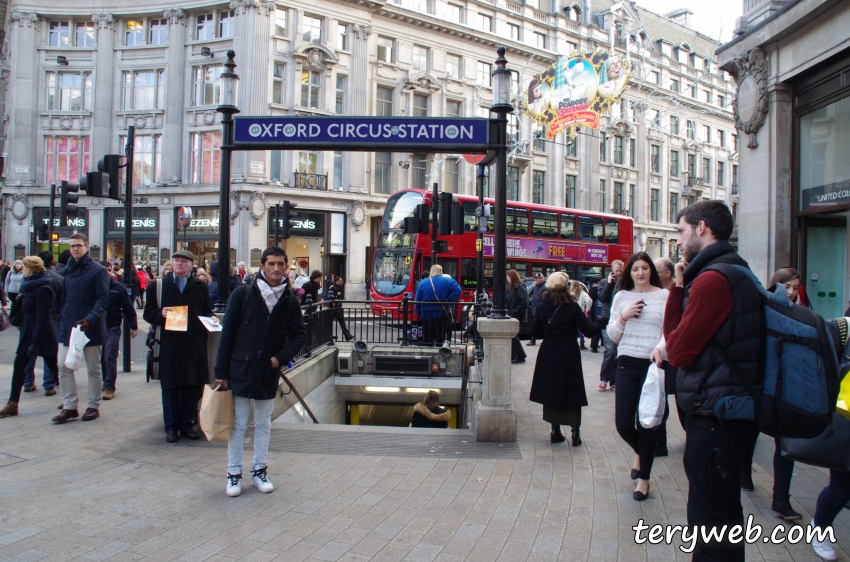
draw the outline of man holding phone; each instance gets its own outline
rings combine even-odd
[[[623,273],[624,263],[618,259],[612,262],[610,275],[599,282],[597,290],[599,303],[601,308],[599,317],[610,317],[611,306],[618,282]],[[607,390],[609,383],[612,390],[616,389],[614,377],[616,370],[616,346],[607,335],[606,330],[602,330],[602,339],[605,350],[600,375],[599,391]]]

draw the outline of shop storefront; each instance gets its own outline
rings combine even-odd
[[[133,262],[137,265],[151,265],[156,269],[157,263],[159,236],[159,211],[155,208],[133,208],[132,238],[132,250]],[[126,228],[125,213],[124,208],[107,208],[105,213],[104,232],[104,243],[105,253],[104,258],[111,262],[124,259],[124,237]]]
[[[59,210],[55,208],[53,231],[58,238],[54,238],[53,249],[54,256],[58,257],[63,250],[68,249],[71,235],[77,233],[88,235],[88,208],[79,207],[77,217],[67,217],[65,225],[60,225]],[[49,244],[47,240],[38,240],[38,234],[41,226],[49,224],[49,209],[36,207],[33,211],[33,224],[31,246],[33,255],[48,250]],[[90,244],[94,244],[91,249],[92,256],[101,259],[100,247],[90,240]]]
[[[290,259],[291,269],[295,276],[304,275],[309,276],[312,271],[319,270],[326,276],[329,272],[345,278],[345,215],[341,213],[331,213],[319,211],[291,211],[290,228],[290,239],[279,241]],[[268,245],[275,245],[275,208],[271,207],[268,213]]]
[[[185,228],[181,227],[178,217],[179,208],[175,208],[174,213],[175,234],[174,251],[181,249],[187,249],[195,255],[197,266],[209,269],[210,264],[218,258],[219,238],[219,209],[215,207],[193,207],[193,217],[190,222]]]

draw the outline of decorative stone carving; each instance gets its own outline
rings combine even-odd
[[[207,110],[204,114],[203,119],[205,125],[212,125],[215,121],[216,115],[215,111],[211,110]]]
[[[372,34],[372,26],[365,24],[354,24],[352,27],[353,31],[358,38],[366,38]]]
[[[72,128],[73,124],[73,119],[69,117],[63,117],[60,121],[60,127],[65,130],[69,130]]]
[[[188,24],[188,19],[187,15],[182,8],[174,8],[172,9],[166,9],[163,13],[164,17],[168,19],[171,25],[177,25],[181,24],[185,26]]]
[[[29,12],[18,12],[16,11],[11,13],[8,20],[12,23],[17,22],[20,27],[23,27],[25,25],[28,27],[33,27],[33,24],[36,24],[36,29],[39,18],[37,14]]]
[[[749,135],[748,148],[754,149],[758,147],[756,135],[764,123],[768,111],[767,78],[767,63],[764,51],[758,47],[749,52],[736,58],[731,64],[732,72],[736,79],[738,86],[737,94],[733,100],[733,108],[736,120],[736,127]]]
[[[268,16],[270,12],[275,10],[276,6],[274,0],[270,0],[265,2],[261,2],[259,7],[262,11],[262,16]]]
[[[358,200],[354,202],[354,205],[351,214],[351,221],[354,226],[358,227],[362,225],[365,221],[366,216],[362,201]]]
[[[135,126],[140,129],[144,129],[147,124],[147,118],[144,116],[137,116],[134,120]]]
[[[230,216],[231,224],[234,224],[235,220],[242,209],[240,202],[239,191],[231,192],[231,211]]]
[[[10,209],[14,218],[18,220],[21,225],[24,219],[28,216],[30,208],[27,195],[22,193],[14,193]]]
[[[91,206],[98,206],[102,205],[103,200],[99,197],[93,197],[91,200]]]
[[[264,217],[266,210],[266,204],[264,198],[264,193],[260,192],[254,192],[251,196],[248,206],[248,210],[251,216],[257,221],[258,221]]]
[[[303,67],[319,70],[325,70],[328,77],[331,75],[331,69],[340,61],[331,50],[324,46],[310,43],[300,47],[290,54],[295,61],[296,65],[296,70],[300,72]]]
[[[115,18],[112,14],[104,13],[98,14],[92,14],[92,21],[98,24],[100,29],[114,29]]]
[[[161,199],[162,206],[163,205],[171,205],[172,203],[172,196],[170,195],[163,195]]]
[[[236,14],[244,14],[246,10],[252,7],[260,7],[261,3],[257,0],[232,0],[230,3],[230,8],[236,12]]]

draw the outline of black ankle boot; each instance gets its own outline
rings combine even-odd
[[[750,492],[754,491],[754,483],[751,474],[741,474],[741,489]]]
[[[802,518],[802,515],[794,510],[791,506],[790,501],[790,497],[787,496],[783,499],[778,499],[774,496],[771,508],[775,517],[787,520],[797,520]]]
[[[571,432],[572,436],[572,445],[574,446],[578,446],[582,444],[582,442],[580,434],[580,429],[581,428],[577,427],[576,428],[572,428]]]
[[[551,443],[559,443],[565,441],[566,437],[562,434],[561,429],[559,425],[554,425],[553,423],[552,428],[550,435],[550,439]]]

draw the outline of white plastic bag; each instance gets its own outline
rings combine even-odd
[[[65,359],[64,365],[69,369],[75,371],[81,368],[84,360],[84,348],[90,340],[77,325],[72,329],[69,341],[68,350]]]
[[[638,414],[639,422],[643,428],[650,429],[660,424],[663,418],[666,404],[665,381],[665,372],[661,369],[653,362],[650,366],[644,383],[642,389],[638,409]]]

